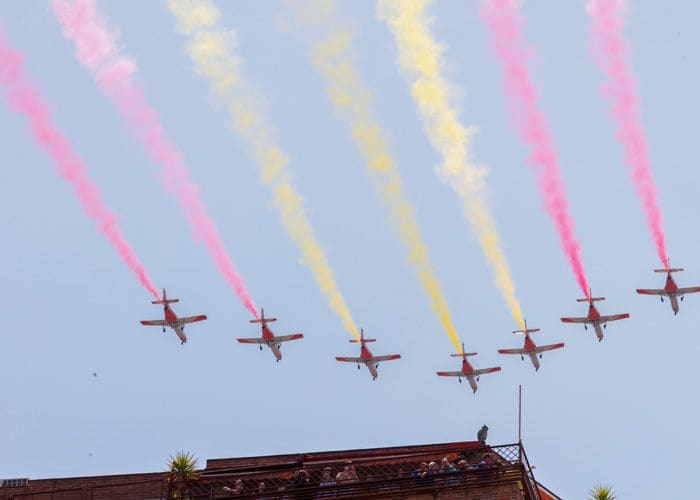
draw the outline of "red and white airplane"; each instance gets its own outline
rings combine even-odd
[[[678,313],[679,308],[678,297],[682,302],[684,294],[700,292],[700,287],[695,287],[679,288],[672,277],[671,273],[683,271],[683,268],[672,268],[668,269],[660,269],[654,270],[654,272],[667,274],[665,285],[663,289],[637,289],[637,294],[656,295],[660,296],[662,303],[664,295],[669,298],[674,315]]]
[[[372,376],[372,380],[376,380],[378,376],[377,368],[378,368],[380,362],[400,359],[402,355],[398,354],[375,356],[373,355],[369,348],[366,347],[366,343],[375,342],[377,339],[368,338],[364,338],[363,328],[361,330],[361,335],[360,340],[354,339],[348,341],[352,343],[360,343],[361,348],[360,353],[360,357],[349,357],[339,356],[335,357],[336,361],[357,363],[358,371],[363,363],[366,366]]]
[[[627,313],[618,314],[605,316],[601,316],[593,302],[605,300],[605,297],[593,297],[589,289],[589,298],[577,299],[577,302],[588,302],[589,306],[588,315],[585,317],[565,317],[561,318],[561,321],[567,323],[583,323],[586,330],[588,325],[591,325],[594,329],[599,342],[602,341],[604,336],[603,331],[606,327],[608,322],[625,319],[631,316]]]
[[[181,342],[183,344],[187,342],[187,338],[184,332],[184,325],[191,323],[202,321],[207,319],[207,315],[201,315],[179,318],[170,307],[169,304],[180,302],[179,299],[167,299],[166,290],[163,288],[163,296],[162,300],[152,301],[152,304],[164,305],[164,320],[142,320],[140,324],[148,326],[161,326],[164,333],[166,327],[172,328],[177,335]]]
[[[303,338],[303,334],[299,333],[283,336],[275,336],[271,329],[267,325],[267,323],[277,321],[277,318],[265,318],[264,313],[264,309],[261,308],[261,314],[260,319],[249,320],[250,323],[261,323],[261,337],[251,338],[239,338],[236,340],[240,343],[259,344],[260,349],[262,352],[263,345],[267,345],[271,350],[277,361],[278,362],[283,358],[280,350],[282,342],[297,340]]]
[[[534,333],[540,331],[540,328],[530,329],[527,328],[527,323],[525,320],[525,329],[513,331],[514,334],[524,334],[525,338],[524,347],[521,349],[501,349],[497,351],[501,354],[519,354],[524,361],[524,356],[528,355],[537,372],[540,367],[539,359],[542,359],[542,353],[546,351],[563,348],[566,344],[560,343],[538,347],[530,337],[530,333]]]
[[[462,378],[466,378],[472,389],[474,394],[477,390],[477,383],[480,379],[480,375],[497,372],[501,371],[501,367],[494,367],[482,369],[474,369],[467,359],[467,357],[476,355],[478,353],[465,351],[464,344],[462,344],[462,352],[457,354],[452,354],[451,357],[462,357],[462,367],[460,371],[440,371],[436,372],[438,376],[457,376],[461,384]]]

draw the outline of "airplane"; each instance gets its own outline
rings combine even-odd
[[[472,389],[474,394],[477,390],[477,383],[480,379],[480,375],[497,372],[501,371],[501,367],[494,367],[482,369],[474,369],[467,359],[468,356],[474,356],[478,354],[474,352],[466,352],[463,342],[462,345],[462,353],[452,354],[451,357],[462,357],[462,367],[460,371],[440,371],[436,372],[438,376],[456,376],[461,384],[462,380],[462,377],[466,378]]]
[[[162,300],[152,301],[152,304],[159,304],[164,306],[164,320],[142,320],[140,324],[148,326],[161,326],[164,333],[166,327],[172,328],[177,335],[181,342],[181,345],[187,342],[187,338],[184,332],[184,325],[190,323],[202,321],[207,319],[207,315],[201,315],[179,318],[170,307],[169,304],[179,302],[179,299],[167,299],[166,290],[163,288],[163,296]]]
[[[678,287],[671,275],[673,273],[683,271],[683,268],[670,268],[666,269],[660,269],[654,270],[654,272],[667,274],[665,285],[663,289],[638,289],[635,291],[639,294],[652,295],[659,295],[662,303],[664,301],[663,297],[665,296],[669,298],[674,315],[678,314],[679,307],[678,298],[680,295],[680,300],[683,300],[684,294],[700,292],[700,287],[696,287],[678,288]]]
[[[339,356],[335,357],[336,361],[345,362],[357,363],[358,371],[363,363],[368,369],[372,376],[372,380],[376,380],[378,376],[377,368],[378,368],[380,362],[400,359],[402,355],[398,354],[375,356],[373,355],[369,348],[366,347],[366,343],[375,342],[377,339],[368,338],[364,338],[363,328],[361,332],[360,340],[354,339],[348,341],[352,343],[360,343],[361,348],[360,357],[349,357]]]
[[[630,314],[626,313],[605,316],[601,316],[593,302],[605,300],[605,297],[593,297],[591,292],[589,289],[589,298],[577,299],[577,302],[588,302],[589,306],[588,315],[585,317],[565,317],[561,318],[561,321],[567,323],[583,323],[586,330],[588,325],[591,325],[594,329],[599,342],[603,340],[603,331],[606,327],[608,322],[629,318]]]
[[[540,331],[540,328],[530,329],[527,328],[527,323],[525,320],[525,329],[513,331],[514,334],[524,334],[525,338],[524,347],[521,349],[501,349],[497,351],[501,354],[519,354],[524,361],[524,355],[528,355],[536,371],[538,371],[540,367],[539,359],[542,359],[542,353],[546,351],[563,348],[566,344],[560,343],[538,347],[530,337],[530,334]]]
[[[251,338],[239,338],[236,340],[240,343],[259,344],[260,350],[263,351],[263,344],[267,345],[271,350],[277,362],[278,362],[283,358],[280,350],[282,342],[297,340],[303,338],[303,334],[299,333],[283,336],[275,336],[271,329],[267,325],[267,323],[277,321],[277,318],[266,318],[264,315],[264,309],[261,307],[261,314],[259,319],[249,320],[250,323],[261,323],[261,337]]]

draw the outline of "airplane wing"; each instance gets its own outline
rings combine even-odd
[[[438,371],[440,372],[436,372],[438,376],[449,376],[464,377],[466,376],[463,372],[459,371]]]
[[[501,349],[497,351],[501,354],[507,354],[522,355],[527,353],[528,352],[524,349]]]
[[[638,289],[635,291],[639,294],[654,295],[667,295],[667,292],[663,289]]]
[[[479,376],[485,374],[497,372],[501,371],[501,367],[490,367],[492,368],[488,368],[475,370],[472,373],[473,376]]]
[[[559,344],[554,344],[550,345],[540,346],[535,349],[535,352],[539,353],[552,350],[563,348],[565,345],[564,343],[557,343]]]
[[[341,357],[343,356],[334,358],[338,361],[345,362],[350,362],[357,363],[364,362],[364,360],[360,357]]]
[[[207,315],[197,315],[199,316],[194,316],[178,318],[177,321],[178,324],[181,325],[197,322],[202,321],[207,319]]]
[[[142,320],[139,322],[143,325],[148,326],[164,326],[166,321],[162,320]]]
[[[628,318],[631,316],[627,313],[623,313],[623,314],[612,315],[606,316],[602,316],[600,317],[600,321],[606,322],[619,320]]]
[[[236,340],[240,343],[257,344],[262,344],[266,342],[265,340],[260,337],[255,337],[257,338],[239,338]]]
[[[394,354],[392,355],[373,356],[371,359],[371,362],[381,362],[399,359],[402,357],[398,354]]]
[[[567,318],[560,318],[562,322],[569,323],[586,323],[590,321],[587,317],[569,317]],[[621,319],[623,318],[618,318]]]
[[[700,292],[700,287],[688,287],[686,288],[679,288],[677,291],[678,293],[683,294]]]
[[[274,338],[274,342],[283,342],[297,340],[303,338],[303,334],[291,334],[293,335],[279,336],[275,336]]]

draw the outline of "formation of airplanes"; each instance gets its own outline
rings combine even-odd
[[[578,317],[562,317],[561,322],[583,324],[585,329],[591,326],[599,342],[604,339],[604,331],[608,323],[629,318],[629,312],[610,315],[601,315],[594,302],[604,301],[606,297],[594,297],[589,289],[588,296],[577,300],[577,302],[588,302],[588,312],[586,316]],[[152,301],[152,304],[163,305],[163,320],[142,320],[140,324],[148,326],[161,326],[164,333],[168,327],[173,330],[182,344],[186,343],[185,325],[206,320],[206,315],[180,317],[171,309],[170,304],[177,303],[180,299],[168,299],[164,288],[161,300]],[[257,344],[262,351],[264,345],[270,349],[277,363],[282,359],[281,347],[282,343],[301,339],[305,336],[301,333],[279,336],[275,335],[268,324],[278,319],[266,317],[262,308],[259,317],[249,322],[261,325],[261,335],[257,337],[236,339],[239,343],[250,344]],[[664,288],[656,289],[636,289],[637,294],[659,296],[663,303],[665,297],[669,299],[674,315],[679,312],[679,301],[683,301],[684,295],[700,292],[700,286],[679,288],[671,275],[684,270],[681,268],[654,269],[654,272],[667,274]],[[519,355],[523,361],[527,356],[537,372],[539,370],[543,352],[564,348],[565,343],[559,343],[537,346],[530,336],[540,328],[528,328],[526,320],[523,328],[512,333],[525,335],[523,348],[498,349],[498,353],[505,355]],[[334,359],[340,362],[355,363],[358,369],[363,365],[367,367],[373,380],[377,380],[379,363],[387,361],[402,359],[400,354],[375,356],[366,344],[377,340],[372,338],[365,338],[363,328],[358,339],[353,339],[348,342],[360,344],[360,355],[356,357],[338,356]],[[466,352],[463,343],[460,352],[450,356],[462,358],[461,369],[456,371],[437,371],[437,375],[443,377],[457,377],[460,383],[466,379],[473,392],[476,392],[481,375],[502,371],[500,366],[478,369],[473,367],[467,358],[478,354],[473,352]]]

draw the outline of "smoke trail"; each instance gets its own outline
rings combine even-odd
[[[237,272],[222,242],[217,229],[199,195],[199,188],[189,177],[189,173],[181,154],[166,135],[156,112],[132,77],[136,70],[135,60],[121,54],[117,46],[117,36],[108,26],[104,18],[97,10],[94,0],[50,0],[53,11],[63,29],[64,35],[75,43],[78,60],[93,74],[102,91],[110,97],[143,144],[154,161],[161,165],[164,182],[168,190],[173,193],[193,230],[197,240],[203,241],[222,274],[246,308],[257,318],[258,312],[241,276]]]
[[[612,113],[618,125],[617,137],[624,147],[625,153],[624,161],[631,170],[633,179],[647,217],[647,223],[653,237],[658,255],[667,270],[669,265],[661,214],[656,187],[652,176],[647,142],[642,127],[637,104],[639,100],[636,90],[635,79],[626,59],[628,49],[622,34],[622,16],[625,5],[623,0],[590,0],[586,8],[593,18],[591,33],[596,51],[596,59],[607,77],[609,83],[602,89],[604,95],[612,100]]]
[[[416,272],[425,292],[429,297],[433,310],[454,346],[461,352],[461,344],[439,282],[433,270],[426,245],[423,241],[411,204],[403,191],[401,180],[382,128],[374,114],[371,93],[352,62],[351,37],[347,29],[337,17],[333,1],[288,0],[295,10],[300,22],[312,30],[320,30],[313,44],[314,63],[325,79],[328,94],[335,107],[350,123],[352,135],[365,159],[370,172],[375,176],[383,199],[389,207],[392,222],[401,240],[408,250],[408,257]]]
[[[580,253],[579,245],[574,233],[574,223],[568,211],[568,205],[555,148],[544,117],[538,106],[536,90],[530,78],[526,62],[526,56],[530,51],[523,39],[523,20],[517,9],[516,3],[511,0],[487,0],[482,2],[481,17],[490,30],[494,49],[504,67],[505,87],[511,110],[511,115],[515,126],[524,141],[532,146],[532,152],[527,162],[539,173],[539,185],[545,208],[554,222],[560,238],[560,242],[571,266],[578,284],[585,296],[589,297],[589,289]]]
[[[28,80],[22,68],[23,57],[9,45],[4,36],[0,32],[0,85],[7,86],[6,99],[13,110],[26,116],[35,140],[40,146],[47,150],[57,167],[59,175],[72,185],[85,213],[97,222],[98,230],[110,241],[126,264],[136,275],[140,282],[155,298],[159,296],[144,267],[139,261],[131,247],[121,232],[116,217],[104,203],[97,188],[90,179],[81,160],[68,141],[52,121],[48,107],[32,84]]]
[[[303,199],[298,193],[287,170],[288,160],[275,143],[266,120],[264,107],[257,98],[252,88],[243,79],[239,69],[239,61],[234,54],[235,36],[233,32],[225,31],[216,26],[221,14],[209,0],[194,2],[190,0],[170,0],[169,5],[171,11],[178,21],[181,31],[191,36],[187,51],[196,69],[208,79],[212,91],[221,103],[231,114],[233,127],[248,143],[254,157],[261,169],[262,180],[273,190],[276,204],[287,233],[302,252],[304,262],[310,267],[321,290],[349,333],[359,340],[359,333],[322,248],[316,238],[303,206]]]
[[[450,102],[450,84],[443,78],[440,57],[442,49],[432,35],[425,11],[433,0],[378,0],[379,16],[389,24],[398,47],[400,67],[413,79],[411,87],[412,95],[421,114],[429,137],[433,145],[442,155],[441,175],[459,195],[463,205],[465,215],[474,229],[480,245],[495,276],[495,284],[501,292],[512,315],[521,328],[525,327],[520,304],[516,296],[514,285],[494,220],[489,211],[486,193],[485,170],[473,164],[469,156],[470,141],[473,131],[466,128],[458,119],[457,112]]]

